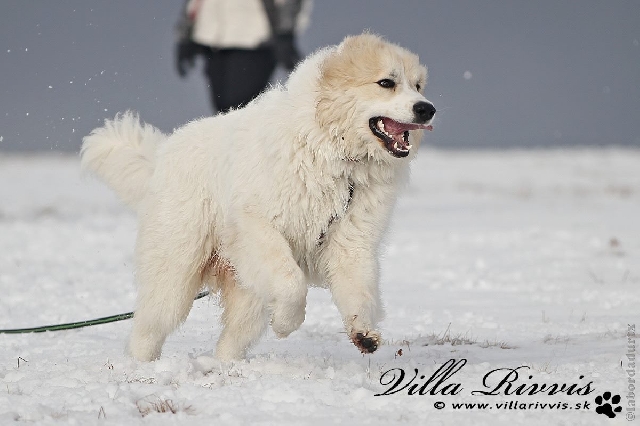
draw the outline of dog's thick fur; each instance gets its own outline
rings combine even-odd
[[[223,115],[193,121],[168,136],[129,113],[121,114],[84,138],[81,164],[104,180],[138,214],[139,228],[136,249],[136,274],[139,290],[129,350],[134,359],[149,360],[159,358],[165,338],[187,318],[195,295],[205,284],[221,295],[223,329],[215,353],[222,360],[242,358],[270,323],[279,338],[296,330],[304,320],[308,284],[329,287],[350,338],[362,352],[374,352],[381,340],[376,325],[383,315],[378,286],[378,249],[399,189],[408,174],[408,164],[415,150],[402,159],[395,156],[369,125],[373,117],[388,117],[400,123],[416,123],[414,104],[427,101],[420,92],[426,81],[426,70],[415,55],[370,33],[345,39],[340,45],[320,50],[298,66],[285,86],[272,88],[245,107]],[[416,147],[430,119],[404,135]],[[381,79],[392,79],[395,87],[384,87]]]

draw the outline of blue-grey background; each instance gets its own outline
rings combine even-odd
[[[640,0],[598,0],[565,1],[561,0],[445,0],[429,1],[407,0],[315,0],[310,28],[300,40],[300,48],[307,53],[321,46],[337,43],[346,35],[369,29],[418,53],[431,72],[426,94],[439,110],[436,130],[428,135],[428,143],[442,147],[528,147],[598,145],[640,146]],[[125,109],[138,110],[143,119],[167,132],[193,118],[210,113],[205,82],[199,69],[182,81],[176,75],[173,62],[174,26],[183,0],[2,0],[0,7],[0,151],[57,150],[78,151],[82,137],[105,118]]]

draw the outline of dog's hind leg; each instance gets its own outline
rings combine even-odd
[[[191,277],[180,283],[176,283],[176,291],[167,292],[163,291],[155,291],[149,287],[139,289],[132,331],[130,337],[128,351],[136,359],[142,361],[151,361],[160,357],[163,344],[167,336],[175,330],[186,318],[192,306],[194,298],[201,285],[201,281],[195,277]]]
[[[187,317],[195,296],[202,285],[202,268],[205,252],[202,235],[175,228],[176,221],[170,220],[162,221],[147,217],[146,221],[140,225],[136,250],[137,266],[138,295],[128,350],[134,358],[143,361],[150,361],[159,358],[165,338],[178,327]],[[173,228],[163,224],[172,224]]]
[[[267,307],[263,298],[257,295],[253,289],[239,287],[234,277],[227,275],[220,278],[221,298],[222,305],[224,309],[222,317],[223,329],[216,350],[216,358],[223,361],[245,358],[247,349],[265,332],[269,320]]]

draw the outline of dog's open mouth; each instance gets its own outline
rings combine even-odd
[[[420,129],[433,130],[431,125],[411,123],[402,123],[387,117],[374,117],[369,120],[370,130],[381,140],[388,151],[394,156],[400,158],[408,155],[412,146],[409,142],[409,131]]]

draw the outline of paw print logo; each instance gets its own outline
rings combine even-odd
[[[595,399],[595,403],[598,405],[595,410],[597,414],[602,414],[606,415],[610,418],[616,418],[616,413],[620,413],[622,411],[622,407],[618,405],[621,399],[620,395],[616,395],[612,396],[610,392],[604,392],[603,396],[597,396]]]

